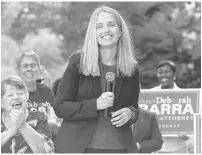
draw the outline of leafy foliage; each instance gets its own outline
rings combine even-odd
[[[98,6],[103,5],[111,6],[122,14],[129,26],[134,39],[134,43],[138,52],[138,58],[140,63],[141,79],[142,88],[150,88],[158,84],[156,76],[156,66],[159,61],[163,59],[168,59],[174,61],[178,67],[177,84],[183,88],[200,88],[201,79],[200,66],[201,60],[201,40],[200,36],[201,32],[201,2],[2,2],[2,32],[3,36],[2,43],[2,66],[7,65],[13,66],[13,62],[7,55],[18,53],[22,49],[31,49],[36,51],[39,55],[42,63],[48,70],[54,80],[62,75],[67,64],[68,57],[82,45],[89,19],[93,10]],[[5,74],[3,70],[1,74]]]

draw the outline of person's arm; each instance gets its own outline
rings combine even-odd
[[[8,141],[10,139],[17,133],[18,125],[18,123],[16,123],[7,115],[2,114],[2,119],[3,121],[4,119],[4,123],[2,120],[1,124],[1,147],[5,145]]]
[[[146,140],[139,142],[140,146],[140,148],[139,152],[142,153],[150,153],[161,149],[163,142],[161,133],[159,127],[157,120],[155,115],[152,116],[151,128],[152,132],[151,133],[151,138],[150,140]]]
[[[54,111],[52,107],[48,106],[50,107],[47,107],[48,111],[47,109],[48,120],[47,118],[48,123],[56,123],[57,124],[58,117],[56,116]]]
[[[58,119],[59,119],[55,114],[55,113],[52,107],[48,107],[48,111],[47,114],[48,112],[48,117],[47,121],[51,130],[51,131],[53,135],[57,135],[59,129],[61,124],[59,122],[58,124]]]
[[[5,130],[5,131],[1,133],[1,147],[5,145],[6,143],[6,141],[7,143],[9,139],[13,137],[16,133],[12,131],[8,130]]]
[[[79,88],[79,79],[80,77],[78,69],[75,62],[72,62],[71,59],[64,74],[59,85],[53,107],[54,110],[56,115],[60,118],[62,118],[70,120],[79,120],[92,118],[97,116],[97,113],[96,98],[80,101],[81,102],[76,101],[78,86]]]
[[[31,149],[34,153],[51,153],[54,151],[54,147],[51,138],[50,140],[51,134],[50,130],[46,119],[42,113],[38,112],[38,122],[36,130],[34,130],[31,126],[26,123],[22,124],[24,125],[20,127],[19,130],[25,140]]]
[[[132,124],[136,122],[139,116],[138,102],[140,89],[139,76],[139,72],[138,68],[135,72],[135,73],[129,80],[131,87],[132,85],[132,90],[129,90],[129,92],[126,88],[128,94],[129,95],[125,96],[125,107],[116,111],[117,112],[112,113],[112,118],[111,120],[113,125],[116,125],[114,126],[119,127],[125,124],[126,124],[129,120],[131,125]]]
[[[139,73],[139,69],[137,69],[134,76],[131,78],[133,78],[132,82],[133,81],[132,85],[134,86],[134,92],[130,92],[132,93],[131,95],[133,99],[131,100],[134,102],[130,103],[129,104],[128,106],[125,106],[131,110],[133,115],[132,116],[131,121],[130,119],[130,124],[134,124],[137,120],[139,116],[139,109],[138,104],[140,89]]]
[[[31,149],[34,153],[44,153],[46,152],[44,146],[44,137],[36,131],[29,125],[26,123],[24,123],[22,127],[19,130],[25,140]]]

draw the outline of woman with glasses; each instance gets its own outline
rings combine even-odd
[[[54,150],[53,143],[51,139],[51,135],[48,124],[46,118],[42,112],[36,111],[32,108],[32,103],[28,103],[29,98],[29,94],[26,87],[24,83],[20,78],[15,76],[11,76],[1,82],[1,107],[2,111],[1,116],[1,153],[52,153]]]
[[[37,111],[43,112],[46,116],[52,132],[54,136],[55,134],[55,128],[58,128],[59,126],[57,122],[57,116],[56,116],[52,107],[53,101],[53,94],[51,90],[51,89],[44,85],[41,85],[36,82],[40,69],[40,61],[38,56],[37,53],[36,53],[32,51],[25,51],[21,53],[20,53],[17,59],[16,64],[16,70],[18,74],[25,83],[27,87],[29,94],[29,100],[33,103],[34,107]]]

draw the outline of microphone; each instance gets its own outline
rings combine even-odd
[[[115,82],[115,74],[112,72],[107,72],[105,76],[106,82],[105,92],[114,92]],[[107,117],[109,116],[109,108],[106,108],[104,111],[104,116]]]

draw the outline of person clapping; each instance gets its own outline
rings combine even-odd
[[[51,153],[55,150],[51,139],[51,135],[49,127],[46,119],[42,113],[33,109],[31,103],[28,102],[28,92],[26,87],[23,81],[19,77],[15,76],[11,76],[1,82],[1,108],[2,112],[1,115],[2,119],[1,126],[1,153]]]

